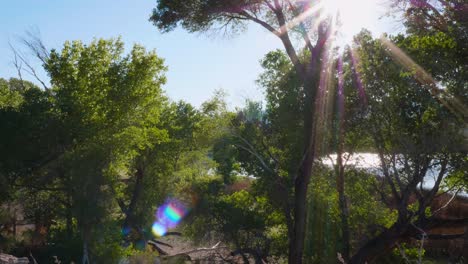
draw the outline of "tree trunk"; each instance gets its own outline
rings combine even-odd
[[[84,240],[83,243],[83,253],[82,264],[87,264],[91,263],[89,261],[88,248],[86,240]]]
[[[304,112],[304,156],[297,175],[294,182],[294,197],[292,237],[290,237],[289,248],[289,253],[288,260],[290,264],[301,264],[304,250],[305,231],[307,215],[307,193],[312,171],[313,163],[315,158],[316,138],[315,124],[316,118],[314,114],[318,104],[316,95],[319,88],[319,82],[320,66],[319,53],[311,54],[311,61],[307,68],[307,75],[304,81],[304,88],[306,92],[305,100],[306,100]]]
[[[464,232],[465,231],[463,239],[464,239],[464,248],[465,250],[463,252],[463,257],[465,261],[468,261],[468,226],[465,226]]]
[[[72,197],[68,196],[68,204],[65,206],[67,207],[66,210],[65,215],[66,213],[66,231],[69,238],[71,238],[73,235],[73,218],[71,206],[71,198]]]
[[[66,208],[65,207],[66,227],[66,231],[69,238],[72,238],[73,234],[73,213],[74,213],[72,209],[73,207],[73,190],[71,181],[70,177],[66,177],[63,171],[61,169],[59,172],[60,177],[65,179],[64,180],[65,192],[66,197],[66,201],[64,204]]]
[[[348,219],[349,211],[346,194],[345,193],[345,165],[343,161],[345,134],[344,126],[345,112],[344,91],[343,62],[340,56],[338,60],[338,94],[337,98],[338,104],[338,126],[337,159],[336,176],[337,192],[339,196],[339,205],[341,220],[341,226],[342,250],[341,254],[346,263],[349,261],[350,253],[350,233]]]
[[[15,207],[12,222],[13,231],[13,235],[16,239],[17,233],[17,220],[16,209]]]
[[[345,181],[344,176],[345,178],[343,159],[342,155],[343,155],[341,148],[336,155],[338,160],[337,165],[337,180],[336,178],[337,186],[337,190],[339,197],[339,204],[341,220],[342,244],[342,251],[341,253],[345,262],[349,262],[350,252],[350,245],[349,241],[350,237],[350,233],[348,219],[349,211],[347,202],[347,198],[345,192]]]
[[[135,222],[135,212],[137,203],[141,195],[141,193],[143,189],[143,178],[144,174],[142,169],[138,167],[135,176],[136,177],[135,184],[130,203],[126,211],[124,212],[126,217],[125,218],[123,226],[125,228],[134,228]]]
[[[348,263],[351,264],[356,264],[371,263],[375,261],[379,257],[386,254],[390,250],[395,246],[398,241],[405,232],[407,228],[402,228],[400,224],[396,223],[391,228],[384,230],[381,234],[369,241],[362,247],[359,250],[350,260]]]
[[[306,223],[307,210],[306,206],[307,202],[307,191],[308,185],[310,181],[310,176],[312,164],[309,165],[303,173],[303,175],[296,180],[295,189],[294,216],[294,224],[292,237],[290,238],[289,259],[289,264],[301,264],[304,250],[305,229]]]
[[[88,246],[88,242],[90,237],[89,234],[90,232],[88,226],[83,226],[82,229],[83,248],[83,251],[82,264],[90,264]]]

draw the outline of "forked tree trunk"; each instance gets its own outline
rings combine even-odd
[[[318,96],[316,96],[319,89],[320,61],[319,57],[321,53],[311,54],[311,60],[305,70],[306,74],[302,76],[304,83],[304,89],[306,94],[305,98],[304,121],[304,153],[299,170],[294,182],[294,194],[293,223],[292,232],[290,232],[289,251],[288,262],[291,264],[301,264],[303,261],[307,213],[307,194],[312,172],[313,165],[315,157],[316,145],[316,117],[315,115],[318,104]]]

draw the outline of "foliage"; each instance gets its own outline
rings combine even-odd
[[[256,23],[278,36],[286,50],[269,52],[260,63],[264,70],[256,82],[265,91],[265,102],[246,101],[245,105],[235,111],[228,110],[223,91],[218,91],[198,108],[182,101],[172,102],[161,89],[166,82],[164,61],[153,51],[135,44],[126,55],[121,39],[97,39],[88,44],[78,41],[66,42],[61,49],[52,51],[43,58],[44,68],[50,78],[51,87],[39,88],[32,83],[18,79],[0,79],[0,170],[1,204],[21,205],[24,218],[36,227],[20,241],[10,241],[12,218],[7,210],[0,211],[0,250],[18,250],[32,249],[41,262],[49,262],[53,255],[64,261],[78,261],[88,255],[91,263],[115,263],[124,258],[137,262],[155,258],[157,254],[149,250],[146,243],[154,237],[149,230],[157,207],[168,197],[177,197],[191,210],[182,228],[186,234],[197,242],[215,236],[230,246],[233,255],[240,255],[247,264],[252,257],[258,263],[274,259],[284,260],[288,254],[290,263],[334,263],[339,252],[349,264],[379,261],[400,262],[419,258],[420,249],[400,242],[418,238],[423,229],[450,224],[451,219],[443,221],[429,208],[436,195],[444,191],[467,190],[466,125],[467,78],[466,55],[467,32],[460,1],[395,1],[395,7],[403,6],[407,33],[375,39],[365,30],[356,37],[352,51],[341,55],[330,49],[331,20],[314,21],[320,13],[298,21],[294,18],[317,7],[300,1],[234,0],[197,0],[179,1],[159,0],[150,19],[160,30],[167,32],[180,25],[191,32],[220,28],[230,32],[242,31],[248,21]],[[357,151],[375,152],[380,158],[381,167],[370,171],[347,165],[342,161]],[[322,161],[336,152],[333,167],[326,167]],[[433,177],[434,185],[426,185]],[[325,74],[329,83],[324,87]]]
[[[272,256],[281,257],[285,255],[284,249],[287,241],[285,234],[284,218],[279,211],[270,205],[265,197],[252,194],[250,188],[237,190],[228,188],[238,185],[242,187],[242,183],[250,180],[243,177],[238,178],[230,185],[223,187],[223,181],[219,177],[201,178],[192,182],[194,192],[200,194],[198,198],[198,203],[185,229],[195,240],[206,240],[206,235],[217,236],[232,244],[234,254],[239,254],[245,257],[249,255],[254,258],[265,259]]]
[[[338,202],[338,194],[336,190],[336,183],[333,170],[325,166],[317,165],[315,173],[315,180],[311,185],[311,189],[316,190],[308,197],[308,204],[311,213],[308,216],[308,224],[305,257],[311,263],[317,263],[334,262],[336,259],[336,253],[342,249],[340,213]],[[396,217],[395,211],[391,210],[383,203],[378,199],[379,195],[375,188],[377,180],[375,176],[364,170],[348,166],[346,174],[347,185],[345,191],[349,201],[349,221],[351,236],[351,244],[352,248],[358,248],[363,242],[379,233],[383,227],[387,227],[395,221]]]
[[[197,0],[183,1],[173,1],[159,0],[149,20],[163,32],[169,32],[179,25],[191,32],[203,32],[217,27],[226,33],[241,31],[248,22],[256,23],[276,36],[281,40],[294,70],[294,74],[298,81],[299,98],[292,98],[299,101],[301,112],[287,111],[295,114],[293,121],[298,121],[304,132],[292,142],[285,143],[287,155],[273,153],[282,149],[273,142],[266,142],[262,134],[270,136],[276,133],[267,133],[268,123],[278,118],[251,121],[254,112],[246,111],[233,126],[240,129],[234,133],[240,147],[239,157],[247,158],[242,165],[248,174],[258,176],[270,201],[281,209],[286,219],[289,241],[289,263],[301,263],[304,248],[305,220],[307,212],[306,200],[313,164],[316,158],[322,128],[319,108],[323,94],[320,86],[321,66],[326,63],[327,42],[332,34],[332,20],[329,16],[322,19],[321,9],[318,2],[311,3],[278,0],[273,2],[267,0],[225,1],[214,0],[204,1]],[[303,42],[299,46],[305,46],[306,52],[295,48],[292,37],[298,35]],[[297,17],[310,12],[312,15],[303,17],[298,21]],[[273,140],[283,140],[279,133]],[[277,193],[276,198],[271,195],[273,189]],[[301,58],[300,53],[306,54]],[[292,89],[286,89],[289,93]],[[270,143],[274,146],[270,149]]]
[[[3,108],[17,108],[22,102],[21,90],[26,89],[21,85],[21,81],[17,79],[9,79],[11,80],[0,79],[0,107]],[[35,86],[31,83],[26,83],[23,85],[33,86]]]
[[[45,199],[33,199],[30,208],[25,208],[28,216],[51,227],[53,219],[64,219],[68,232],[73,232],[72,223],[75,218],[81,238],[89,244],[92,257],[100,258],[105,252],[106,257],[118,258],[118,254],[95,249],[101,244],[90,243],[98,238],[107,239],[108,235],[94,233],[103,231],[114,237],[107,242],[107,249],[116,248],[120,250],[119,229],[105,229],[118,226],[119,218],[112,220],[116,224],[106,225],[118,212],[116,200],[132,198],[128,196],[134,186],[132,176],[144,160],[152,158],[148,153],[169,137],[159,118],[168,100],[162,95],[161,86],[165,82],[163,61],[153,52],[147,52],[143,47],[136,45],[128,55],[123,55],[123,42],[118,40],[96,40],[87,46],[78,41],[65,43],[61,51],[53,50],[44,66],[50,77],[52,88],[44,91],[26,82],[19,87],[18,81],[11,81],[10,90],[19,92],[22,96],[21,104],[17,103],[14,108],[2,108],[3,136],[2,149],[11,151],[7,158],[2,160],[1,168],[9,186],[19,185],[30,189],[25,189],[37,198],[44,194]],[[156,189],[146,191],[139,202],[145,209],[144,224],[148,223],[151,207],[163,199],[162,194],[155,194]],[[148,169],[144,184],[158,186],[157,180],[166,172]],[[104,230],[97,227],[105,224]],[[48,210],[49,206],[55,210]]]
[[[380,174],[383,178],[380,189],[380,196],[389,207],[393,202],[398,213],[393,224],[385,229],[379,236],[383,237],[392,232],[399,237],[411,236],[411,232],[418,233],[418,229],[411,231],[398,231],[401,225],[419,226],[420,229],[430,225],[439,216],[427,213],[427,207],[452,175],[458,175],[463,168],[464,139],[460,129],[464,125],[458,108],[452,108],[457,92],[449,88],[451,82],[457,78],[449,75],[438,77],[437,68],[431,68],[429,62],[427,70],[433,71],[433,77],[440,80],[439,84],[425,72],[404,58],[402,51],[418,60],[433,45],[442,45],[448,53],[427,53],[424,58],[428,60],[428,54],[432,54],[436,59],[447,60],[452,42],[439,35],[425,36],[398,36],[391,38],[392,44],[386,39],[374,40],[368,33],[364,32],[356,37],[358,54],[360,59],[359,71],[366,86],[366,95],[368,99],[367,114],[364,122],[368,128],[365,132],[372,138],[381,162]],[[397,240],[386,242],[393,247],[396,246]],[[423,184],[431,179],[435,180],[430,186]],[[411,196],[418,197],[415,205],[410,199]],[[440,89],[439,85],[448,85],[447,89]],[[428,46],[420,46],[421,42]]]

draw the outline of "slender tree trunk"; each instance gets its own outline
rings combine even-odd
[[[65,206],[67,207],[66,210],[65,215],[66,213],[66,231],[69,238],[71,238],[73,234],[73,222],[71,206],[71,198],[72,197],[68,196],[68,204]]]
[[[66,192],[65,194],[66,196],[65,210],[66,224],[66,231],[69,238],[71,238],[73,234],[73,213],[72,209],[73,205],[73,190],[70,177],[65,176],[64,172],[60,169],[59,173],[64,180],[64,184]]]
[[[345,261],[348,262],[350,255],[350,245],[349,241],[350,237],[349,223],[348,222],[349,210],[347,202],[347,198],[345,192],[345,181],[344,177],[345,177],[344,167],[341,147],[337,154],[337,177],[336,181],[337,183],[337,190],[339,197],[339,204],[341,220],[342,244],[342,251],[341,253]]]
[[[463,239],[464,239],[464,248],[465,250],[463,252],[463,257],[465,261],[468,261],[468,226],[465,226],[464,232],[465,231]]]
[[[349,211],[345,189],[345,165],[343,161],[344,148],[345,132],[344,128],[345,112],[344,89],[343,66],[343,62],[341,58],[339,58],[337,67],[338,73],[338,91],[337,95],[338,109],[338,114],[337,119],[338,125],[337,154],[336,181],[336,186],[339,197],[339,205],[341,221],[342,256],[346,263],[349,261],[350,253],[350,233],[348,219]]]
[[[85,239],[83,242],[83,253],[82,264],[87,264],[91,263],[89,261],[88,249],[88,245]]]
[[[84,226],[82,230],[83,247],[83,251],[82,264],[90,264],[88,247],[89,235],[89,228],[86,226]]]
[[[66,209],[66,228],[67,236],[71,238],[73,234],[72,223],[72,216],[71,211],[70,209]]]
[[[17,226],[16,221],[17,223],[16,207],[14,210],[13,219],[12,226],[13,224],[13,234],[14,238],[16,238],[17,232]]]

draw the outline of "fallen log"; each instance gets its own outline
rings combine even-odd
[[[17,258],[17,257],[11,255],[0,253],[0,264],[28,264],[30,263],[28,258],[26,257]]]

